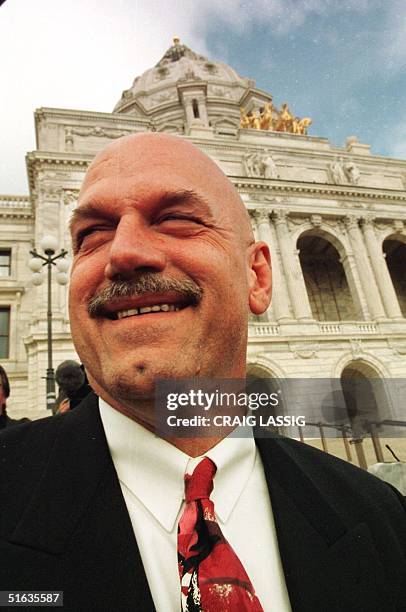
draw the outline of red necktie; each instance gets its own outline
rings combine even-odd
[[[183,612],[264,612],[248,576],[241,562],[232,548],[225,539],[215,518],[214,505],[209,498],[213,488],[213,479],[217,466],[206,456],[197,466],[191,476],[185,475],[185,497],[186,505],[178,526],[178,562],[181,586]]]

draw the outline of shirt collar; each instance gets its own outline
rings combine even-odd
[[[214,486],[211,498],[214,503],[216,516],[222,523],[226,523],[246,485],[254,468],[256,453],[256,447],[251,428],[239,428],[238,434],[245,437],[237,437],[236,433],[230,435],[222,440],[215,446],[206,452],[204,456],[208,457],[215,463],[217,470],[214,479]],[[203,456],[189,459],[186,473],[192,473],[197,464],[202,460]]]
[[[100,413],[109,448],[119,480],[148,510],[169,533],[173,530],[184,499],[184,476],[186,472],[190,473],[203,457],[192,458],[164,440],[110,406],[99,397]],[[256,452],[256,447],[251,430],[247,437],[238,437],[234,434],[229,436],[205,453],[215,464],[217,468],[212,496],[217,516],[222,523],[226,522],[246,485],[254,467]]]

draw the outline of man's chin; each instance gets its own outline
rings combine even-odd
[[[113,386],[111,395],[119,401],[128,405],[131,406],[144,402],[153,402],[155,394],[155,383],[151,381],[151,383],[144,383],[140,385],[128,384],[126,382],[117,383]]]
[[[110,397],[117,401],[130,405],[141,402],[154,400],[155,386],[154,380],[147,380],[137,381],[133,379],[129,380],[125,377],[120,378],[118,377],[112,381],[109,385],[104,384],[104,388],[108,393]]]
[[[146,375],[143,371],[143,367],[139,367],[139,372],[130,367],[126,372],[118,372],[110,371],[108,374],[102,373],[100,375],[94,374],[86,368],[90,385],[97,394],[110,404],[114,402],[123,402],[131,405],[135,402],[144,401],[153,401],[154,397],[155,383],[155,377]]]

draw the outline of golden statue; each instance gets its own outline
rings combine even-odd
[[[299,135],[307,135],[307,129],[312,123],[311,118],[307,117],[301,119],[293,115],[290,110],[287,103],[283,103],[279,112],[273,105],[270,99],[264,106],[261,112],[254,110],[247,111],[241,106],[240,111],[241,116],[240,123],[240,127],[246,129],[253,129],[270,131],[272,130],[291,133]]]
[[[251,125],[251,123],[249,115],[248,115],[243,107],[241,107],[240,110],[241,117],[240,122],[240,127],[243,128],[249,128]]]
[[[257,111],[253,111],[251,115],[250,122],[250,126],[255,129],[260,130],[261,128],[261,116],[259,112]]]
[[[299,130],[297,133],[304,135],[307,135],[307,131],[308,127],[312,124],[312,119],[308,117],[305,117],[299,121]]]
[[[283,103],[280,110],[279,117],[278,121],[276,125],[276,131],[289,132],[293,133],[293,122],[294,118],[290,111],[287,103]]]
[[[299,117],[295,117],[293,118],[292,127],[293,127],[292,132],[295,134],[299,134],[300,132],[300,119]]]
[[[274,113],[273,115],[274,108],[272,104],[272,102],[267,102],[264,107],[264,109],[262,113],[261,114],[261,129],[266,130],[273,130],[274,128]]]

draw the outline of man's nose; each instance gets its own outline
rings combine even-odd
[[[145,226],[141,226],[139,222],[133,218],[122,218],[117,226],[114,238],[111,244],[109,258],[105,271],[106,277],[112,280],[117,276],[124,277],[131,277],[135,272],[146,271],[154,272],[161,271],[165,268],[166,262],[166,255],[158,243],[159,238],[153,235],[153,230]]]

